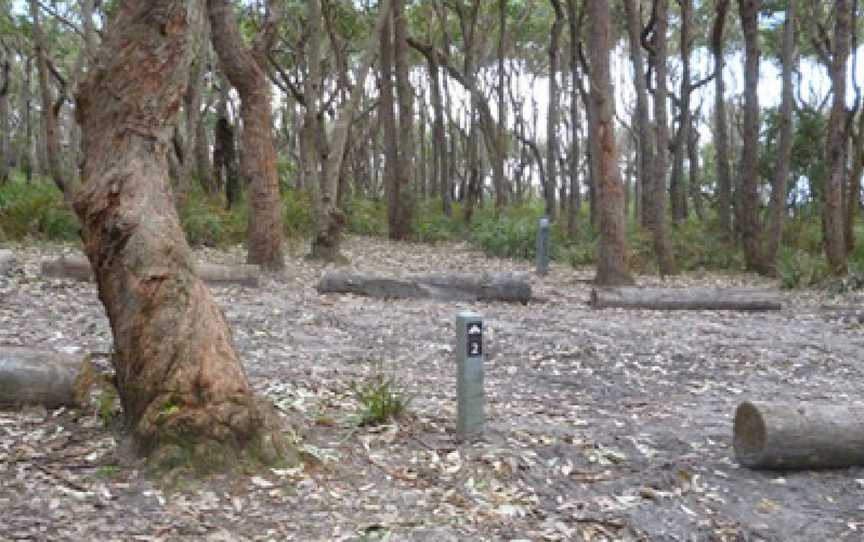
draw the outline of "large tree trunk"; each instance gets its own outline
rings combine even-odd
[[[655,22],[651,57],[656,79],[654,98],[655,127],[655,141],[654,170],[651,185],[650,205],[653,219],[653,242],[661,276],[676,273],[674,258],[667,231],[666,202],[666,185],[669,139],[668,112],[667,108],[668,94],[667,60],[668,56],[668,23],[669,17],[668,0],[654,0],[653,6]]]
[[[589,38],[592,126],[591,146],[597,158],[599,178],[597,178],[600,234],[597,269],[595,283],[604,286],[631,284],[633,280],[627,267],[626,254],[626,225],[624,188],[617,162],[618,158],[613,123],[613,104],[609,63],[609,53],[612,42],[610,35],[611,29],[609,6],[607,0],[591,0],[588,4],[588,19],[591,23]]]
[[[73,204],[83,226],[82,237],[111,326],[114,340],[116,380],[128,427],[140,449],[160,466],[189,459],[196,467],[217,469],[230,468],[239,453],[270,461],[288,453],[281,432],[281,423],[274,409],[254,396],[232,342],[229,327],[204,284],[194,273],[194,264],[175,211],[169,186],[167,155],[171,146],[172,125],[186,88],[192,37],[203,25],[204,0],[128,0],[120,4],[105,37],[99,59],[78,92],[76,113],[82,128],[85,159],[81,185]]]
[[[774,268],[781,241],[786,209],[787,179],[789,175],[793,140],[792,127],[792,119],[794,100],[792,75],[794,67],[796,42],[795,33],[795,2],[789,2],[786,7],[782,56],[782,97],[779,115],[780,128],[773,187],[770,202],[770,221],[766,237],[765,262],[767,267]]]
[[[733,427],[733,441],[736,460],[743,466],[758,469],[798,469],[837,468],[864,465],[864,406],[857,404],[793,404],[754,402],[745,401],[738,406],[735,413]]]
[[[652,177],[654,173],[654,141],[651,131],[651,122],[649,116],[648,92],[645,77],[645,71],[641,40],[642,25],[641,6],[641,0],[624,0],[629,40],[631,61],[633,65],[636,102],[634,113],[637,128],[639,143],[638,181],[641,188],[641,224],[647,231],[654,231],[656,219],[653,198]]]
[[[718,215],[721,231],[728,239],[732,239],[732,216],[731,212],[732,198],[732,187],[729,156],[729,140],[725,97],[724,60],[724,29],[731,0],[717,0],[715,20],[711,31],[711,49],[714,60],[715,78],[714,97],[715,101],[714,114],[714,142],[716,153],[717,187],[718,195],[717,203],[718,207]]]
[[[395,82],[397,95],[399,148],[396,181],[398,185],[399,204],[393,226],[389,233],[391,239],[407,240],[413,233],[413,219],[416,197],[413,182],[416,149],[414,131],[413,89],[409,77],[411,67],[408,56],[409,52],[406,5],[405,0],[393,0],[393,35]]]
[[[844,180],[846,168],[844,148],[847,142],[845,124],[847,116],[845,103],[846,93],[847,62],[850,53],[851,7],[849,0],[835,0],[835,22],[834,43],[830,72],[832,83],[833,98],[826,139],[826,174],[822,214],[824,249],[831,271],[836,274],[844,274],[847,268],[847,259],[843,225],[844,211],[842,204]]]
[[[509,183],[505,180],[504,169],[504,151],[507,145],[506,140],[507,105],[505,98],[505,88],[507,79],[505,67],[505,59],[506,55],[505,44],[508,0],[498,0],[498,20],[499,26],[497,50],[497,72],[498,80],[496,92],[497,96],[498,129],[496,134],[499,153],[493,161],[493,185],[495,192],[495,206],[498,211],[503,209],[510,194]]]
[[[745,263],[748,269],[762,273],[767,272],[761,241],[761,226],[759,216],[759,197],[758,190],[759,182],[758,159],[759,131],[759,115],[758,88],[760,56],[758,26],[758,16],[761,5],[761,0],[739,0],[739,12],[745,43],[745,47],[743,144],[739,173],[740,181],[740,188],[737,192],[737,204],[740,208],[740,227],[744,248]]]
[[[233,3],[228,0],[207,0],[211,28],[212,42],[219,58],[221,68],[239,94],[241,102],[240,114],[243,124],[240,146],[241,175],[249,192],[248,261],[271,270],[284,268],[284,258],[282,249],[283,231],[283,221],[273,131],[270,83],[267,77],[267,53],[272,45],[275,22],[272,18],[272,13],[252,49],[247,49],[243,44],[233,10]],[[271,10],[275,8],[275,3],[267,3]]]

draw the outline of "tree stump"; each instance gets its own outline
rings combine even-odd
[[[755,469],[802,469],[840,467],[864,465],[864,405],[798,404],[788,404],[745,401],[738,406],[735,413],[733,429],[733,441],[736,460],[743,466]]]
[[[316,287],[319,293],[348,293],[378,298],[393,299],[427,298],[450,301],[499,301],[527,303],[531,297],[531,286],[524,278],[506,273],[473,275],[465,274],[408,277],[401,279],[387,278],[340,272],[324,275]]]
[[[594,308],[614,308],[660,310],[714,310],[759,311],[782,310],[782,304],[778,294],[767,290],[706,288],[661,288],[620,287],[616,288],[592,288],[589,304]]]

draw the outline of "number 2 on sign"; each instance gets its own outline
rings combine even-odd
[[[474,357],[482,355],[482,324],[474,322],[467,325],[467,353],[469,357]]]

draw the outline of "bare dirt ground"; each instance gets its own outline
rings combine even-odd
[[[864,354],[861,296],[830,297],[817,291],[783,292],[784,310],[775,313],[594,311],[586,306],[592,272],[554,265],[548,278],[530,278],[539,302],[530,305],[376,300],[350,296],[319,296],[313,288],[324,267],[304,261],[297,246],[286,271],[255,289],[229,287],[213,289],[229,320],[252,383],[288,413],[303,420],[304,465],[295,469],[276,469],[246,477],[219,477],[166,490],[155,486],[117,451],[118,435],[105,428],[94,411],[28,409],[0,413],[0,540],[776,540],[781,541],[864,540],[864,468],[810,472],[755,472],[736,466],[731,451],[731,416],[742,399],[859,402]],[[25,345],[85,353],[110,352],[110,333],[93,285],[39,277],[38,262],[73,247],[12,247],[23,265],[0,277],[0,345]],[[482,442],[460,443],[455,436],[454,318],[466,308],[482,313],[486,320],[488,433]],[[454,270],[531,272],[529,263],[488,259],[464,245],[412,246],[358,238],[346,243],[353,270],[390,275]],[[396,376],[412,399],[409,418],[384,427],[358,427],[351,385],[380,370]],[[772,282],[743,275],[689,274],[667,280],[667,286],[777,286]],[[210,261],[242,261],[241,252],[201,251],[198,257]],[[852,307],[844,311],[825,311],[824,304]],[[656,277],[639,277],[640,284],[659,284]]]

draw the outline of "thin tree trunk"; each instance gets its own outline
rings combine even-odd
[[[686,147],[691,127],[691,113],[690,109],[691,95],[691,72],[690,59],[692,44],[693,0],[678,0],[681,8],[680,49],[682,71],[680,85],[680,94],[678,128],[673,144],[673,165],[670,186],[670,195],[672,215],[674,223],[680,223],[687,219],[687,210],[686,191],[684,179],[684,164]]]
[[[672,251],[667,233],[666,200],[666,186],[669,140],[669,132],[667,108],[668,92],[667,64],[668,50],[668,0],[655,0],[653,8],[656,25],[654,32],[652,59],[656,76],[654,99],[656,153],[654,157],[654,172],[651,184],[651,213],[654,218],[653,231],[654,248],[658,261],[660,275],[668,275],[676,272]]]
[[[398,180],[399,151],[395,109],[396,103],[393,75],[394,54],[392,20],[392,12],[390,22],[384,25],[380,33],[380,102],[378,107],[379,117],[383,132],[385,152],[384,181],[387,198],[388,232],[391,238],[399,232],[396,222],[398,218],[401,195]]]
[[[45,49],[45,39],[42,28],[39,5],[37,0],[30,0],[30,13],[32,20],[33,41],[42,106],[42,117],[44,138],[48,170],[55,184],[61,192],[66,192],[68,181],[63,170],[60,141],[58,118],[62,101],[55,105],[50,82],[47,53]]]
[[[288,453],[275,409],[256,398],[249,385],[224,318],[202,281],[195,275],[193,259],[174,209],[168,181],[167,154],[171,147],[172,122],[186,88],[191,45],[189,37],[203,25],[203,0],[184,2],[174,0],[128,0],[120,4],[106,34],[99,61],[79,90],[76,112],[83,131],[85,159],[81,185],[73,204],[83,225],[82,237],[114,335],[116,379],[126,421],[139,448],[158,466],[169,468],[178,462],[190,461],[196,468],[206,470],[229,469],[240,455],[270,462]]]
[[[769,210],[770,220],[766,238],[765,261],[768,267],[774,267],[781,242],[786,209],[787,181],[789,176],[793,138],[792,129],[792,119],[794,100],[792,75],[795,67],[796,32],[795,25],[795,2],[789,2],[786,7],[782,53],[782,97],[779,115],[779,139],[773,184]]]
[[[626,223],[624,207],[625,200],[624,189],[617,163],[618,158],[613,123],[614,114],[609,67],[609,53],[612,45],[609,6],[607,0],[589,0],[587,7],[591,28],[589,34],[591,94],[593,127],[591,141],[598,162],[598,194],[600,235],[597,272],[594,284],[605,286],[632,284],[633,280],[627,268],[626,255]]]
[[[730,240],[732,239],[732,216],[731,212],[732,198],[732,185],[730,169],[728,123],[725,98],[725,82],[723,70],[725,64],[724,49],[724,29],[730,5],[730,0],[716,0],[716,13],[711,35],[711,49],[714,60],[715,74],[714,141],[716,153],[717,186],[718,194],[718,215],[721,232]]]
[[[567,208],[567,231],[569,237],[575,239],[578,234],[578,219],[581,208],[581,189],[579,181],[579,156],[580,152],[579,137],[579,99],[578,88],[579,82],[578,59],[578,46],[580,39],[580,33],[576,0],[568,0],[566,5],[567,11],[568,26],[570,37],[569,52],[570,74],[571,85],[570,90],[570,117],[571,139],[568,159],[569,197]]]
[[[557,156],[558,139],[557,130],[559,121],[560,99],[560,93],[557,81],[560,57],[559,51],[560,47],[560,41],[563,25],[563,11],[560,0],[550,0],[555,14],[551,30],[550,42],[548,52],[550,66],[549,77],[549,98],[547,117],[547,128],[546,185],[544,190],[546,203],[545,211],[550,220],[554,221],[556,216]]]
[[[639,141],[638,181],[641,191],[641,226],[648,231],[654,231],[657,218],[654,213],[652,179],[654,172],[654,158],[655,154],[649,110],[648,93],[645,77],[645,69],[641,41],[642,22],[641,11],[641,0],[625,0],[624,4],[626,13],[628,33],[630,44],[630,53],[634,74],[634,83],[636,94],[636,107],[634,113]]]
[[[699,133],[698,128],[699,118],[693,118],[690,124],[687,147],[689,167],[688,183],[689,191],[695,213],[699,220],[704,223],[706,218],[704,208],[701,186],[699,160]]]
[[[398,169],[395,180],[398,184],[399,204],[395,220],[389,233],[391,239],[408,240],[413,233],[413,219],[416,195],[413,183],[416,149],[414,131],[413,91],[409,76],[411,66],[408,57],[409,50],[405,0],[393,0],[393,35],[395,82],[397,95],[399,148],[398,157]]]
[[[760,55],[758,29],[758,15],[761,4],[760,0],[739,0],[739,11],[745,44],[744,98],[743,141],[739,175],[740,179],[740,188],[737,192],[737,204],[740,208],[740,227],[744,248],[745,262],[748,269],[760,272],[767,272],[761,244],[761,228],[758,212],[759,196],[758,192],[759,178],[758,166],[759,116],[758,88]]]
[[[832,81],[833,98],[826,139],[826,163],[827,173],[824,194],[822,216],[824,247],[827,259],[833,273],[842,275],[847,269],[847,259],[843,225],[844,219],[844,210],[842,204],[842,191],[846,167],[843,150],[846,145],[845,129],[846,113],[845,99],[846,95],[846,69],[850,52],[851,6],[849,0],[835,0],[834,8],[835,20],[834,43],[830,73]]]
[[[10,144],[11,135],[10,128],[10,113],[9,102],[11,75],[11,53],[4,44],[0,43],[0,186],[8,181],[9,177],[10,155],[11,151]]]
[[[508,0],[498,0],[498,9],[499,28],[497,50],[497,68],[498,84],[496,88],[498,104],[498,128],[496,136],[499,153],[493,160],[493,184],[495,191],[495,208],[500,211],[505,205],[510,192],[510,188],[505,178],[504,167],[504,157],[507,139],[506,129],[507,115],[507,105],[505,99],[505,88],[507,80],[505,70],[505,43]]]
[[[21,98],[24,120],[24,137],[21,150],[22,157],[20,161],[23,165],[26,179],[28,183],[32,182],[34,169],[36,168],[33,138],[32,91],[32,56],[27,56],[26,60],[23,64],[24,71],[23,86],[21,93]]]
[[[223,71],[240,96],[243,127],[241,134],[240,151],[241,174],[249,192],[248,256],[247,261],[271,270],[281,269],[285,266],[282,248],[283,222],[273,131],[270,84],[266,69],[267,63],[266,56],[275,37],[275,20],[270,16],[252,48],[248,50],[243,44],[233,10],[233,3],[228,0],[207,0],[212,40]],[[267,2],[270,9],[275,9],[277,3]]]

